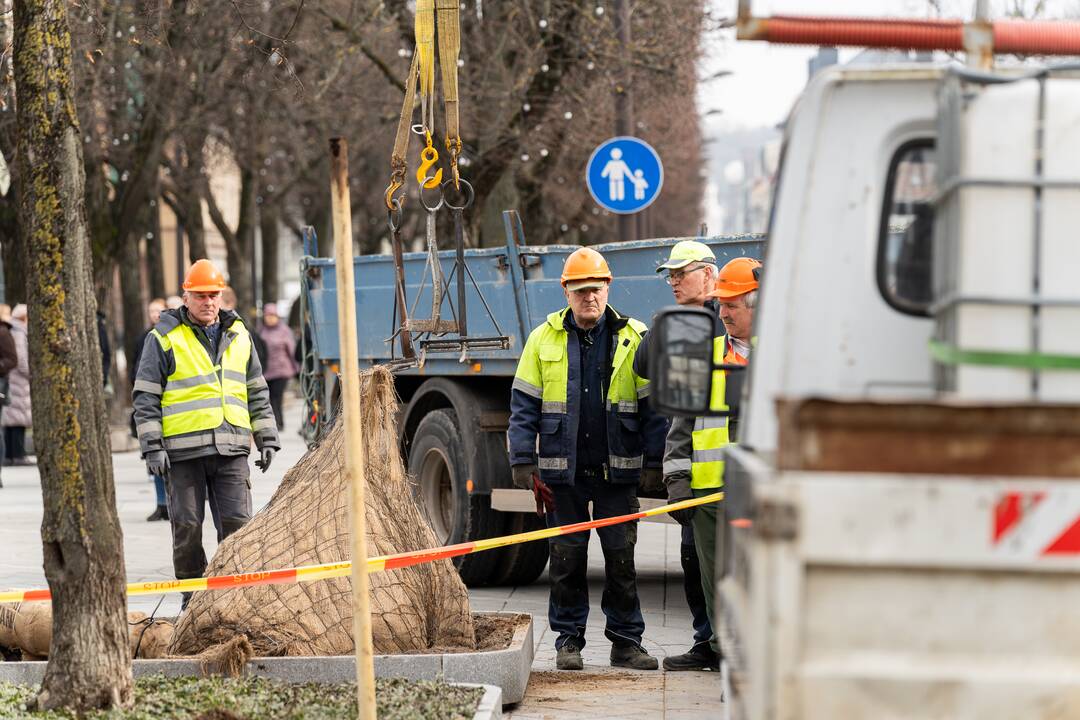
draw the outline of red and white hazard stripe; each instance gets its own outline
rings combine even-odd
[[[1030,559],[1068,555],[1080,555],[1080,491],[1075,488],[1061,488],[1044,491],[1009,491],[1002,493],[995,505],[992,520],[991,542],[997,554],[1009,557]]]

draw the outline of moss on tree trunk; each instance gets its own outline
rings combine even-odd
[[[127,638],[122,536],[116,511],[107,423],[101,381],[101,360],[96,327],[91,252],[84,209],[84,174],[80,131],[75,108],[71,61],[71,39],[63,0],[16,0],[14,9],[15,31],[14,57],[20,166],[24,170],[20,214],[26,236],[31,384],[35,436],[44,502],[42,533],[45,572],[53,597],[53,630],[49,661],[36,705],[43,709],[63,706],[87,709],[130,704],[132,696],[131,664]]]

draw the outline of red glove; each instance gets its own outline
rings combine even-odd
[[[550,487],[541,481],[534,474],[532,488],[536,504],[536,512],[538,516],[544,517],[545,513],[555,512],[555,501],[553,492]]]

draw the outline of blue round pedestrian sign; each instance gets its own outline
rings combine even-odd
[[[593,152],[589,160],[586,171],[587,186],[593,198],[602,207],[617,214],[630,214],[638,212],[652,204],[659,195],[663,182],[663,168],[659,155],[652,146],[640,139],[628,136],[618,136],[610,139],[599,145]]]

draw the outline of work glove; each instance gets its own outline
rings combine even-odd
[[[549,486],[540,481],[538,477],[534,477],[532,483],[532,488],[536,505],[536,512],[538,516],[544,517],[546,513],[555,511],[555,501],[553,492]]]
[[[538,478],[538,467],[534,464],[512,465],[513,485],[521,489],[532,489],[534,476]]]
[[[168,474],[170,467],[170,462],[166,450],[155,450],[146,454],[145,459],[146,464],[149,474],[164,477]]]
[[[652,494],[660,492],[665,488],[662,469],[658,467],[652,468],[647,467],[642,470],[639,484],[642,491],[648,494]]]
[[[670,517],[683,526],[689,526],[697,508],[696,506],[679,510],[669,511]],[[688,496],[683,498],[669,498],[669,504],[691,499]]]
[[[256,467],[260,468],[263,473],[266,473],[271,463],[276,452],[275,448],[263,447],[260,451],[260,459],[255,461]]]

